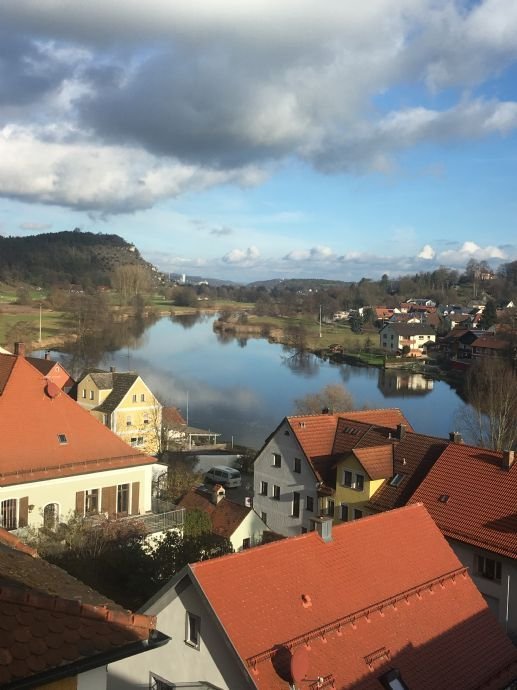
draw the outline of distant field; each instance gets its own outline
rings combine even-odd
[[[2,307],[0,304],[0,345],[5,346],[6,342],[6,336],[9,331],[16,323],[21,322],[29,323],[32,327],[31,335],[33,343],[37,343],[39,336],[39,310],[34,310],[22,312],[10,312],[2,311]],[[64,330],[64,315],[60,312],[52,312],[42,311],[42,340],[44,341],[62,337]]]

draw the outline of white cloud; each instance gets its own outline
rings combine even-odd
[[[240,4],[232,0],[214,0],[202,4],[184,0],[147,0],[146,4],[131,0],[92,0],[82,3],[48,0],[2,0],[2,82],[1,121],[14,128],[9,147],[4,140],[0,154],[15,162],[12,180],[0,158],[0,195],[107,212],[145,208],[165,198],[219,184],[260,184],[276,163],[295,158],[324,171],[389,173],[396,169],[399,152],[426,142],[444,143],[509,133],[517,129],[517,102],[468,96],[478,86],[499,75],[517,59],[517,13],[515,0],[457,0],[374,0],[364,3],[348,3],[341,0],[252,0]],[[448,90],[447,107],[428,106],[441,101],[426,97],[416,104],[400,108],[394,98],[392,111],[384,114],[375,99],[408,86],[414,92]],[[35,179],[23,179],[16,164],[18,157],[26,167],[35,160]],[[45,128],[28,128],[28,121]]]
[[[471,241],[465,241],[461,246],[455,249],[450,249],[439,253],[438,258],[441,262],[445,262],[454,265],[464,265],[469,259],[473,258],[479,260],[504,260],[508,258],[508,254],[500,247],[489,245],[482,247]]]
[[[222,262],[229,264],[237,264],[241,266],[251,266],[256,262],[260,255],[259,251],[254,245],[245,250],[239,249],[233,249],[222,257]]]
[[[325,246],[315,246],[308,250],[304,249],[294,249],[284,256],[284,260],[297,262],[304,261],[326,261],[335,260],[336,257],[330,248]]]
[[[436,253],[432,246],[428,244],[426,244],[422,249],[417,256],[421,259],[428,260],[432,260],[436,257]]]

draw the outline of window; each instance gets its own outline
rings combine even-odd
[[[97,513],[99,508],[99,489],[93,489],[85,491],[85,510],[86,514],[93,513]]]
[[[392,669],[379,678],[379,680],[385,690],[408,690],[408,686],[403,680],[400,675],[400,672],[396,669]]]
[[[65,434],[58,434],[58,440],[60,444],[67,444],[67,438]]]
[[[280,499],[280,486],[277,485],[273,485],[273,489],[272,498],[275,500],[279,501]]]
[[[475,570],[477,575],[497,582],[501,582],[502,572],[502,565],[501,561],[483,556],[477,555],[475,557]]]
[[[132,420],[131,416],[127,416],[126,420],[126,424],[127,426],[131,426],[132,424]]]
[[[331,517],[334,517],[335,511],[335,505],[334,500],[330,499],[327,499],[327,512],[326,514]]]
[[[43,512],[43,524],[46,529],[53,530],[57,527],[58,522],[59,518],[59,507],[57,503],[53,503],[45,505]]]
[[[343,475],[343,485],[346,487],[352,487],[352,472],[348,470],[344,470]]]
[[[248,536],[248,538],[244,538],[243,541],[242,548],[243,550],[248,549],[251,547],[251,540]]]
[[[123,484],[117,486],[117,513],[129,513],[129,484]]]
[[[268,482],[262,481],[261,480],[260,487],[260,495],[268,496]]]
[[[297,492],[293,492],[292,516],[293,517],[298,518],[300,515],[300,494]]]
[[[89,395],[90,400],[94,400],[94,391],[92,390],[90,390]]]
[[[273,466],[276,467],[281,467],[281,455],[277,453],[273,453]]]
[[[200,644],[200,618],[197,616],[189,612],[186,612],[186,623],[185,642],[189,645],[199,650]]]
[[[364,487],[364,476],[361,474],[356,474],[355,477],[355,489],[358,491],[363,491]]]
[[[297,473],[301,473],[301,459],[299,458],[295,458],[294,461],[294,472]]]
[[[314,500],[312,496],[307,496],[306,499],[306,507],[307,511],[312,512],[313,512],[314,508]]]
[[[359,509],[354,509],[354,521],[363,517],[363,511]]]
[[[17,528],[17,499],[8,499],[1,502],[0,509],[1,527],[7,530],[13,530]]]
[[[267,526],[267,513],[263,512],[261,512],[261,519]]]
[[[132,402],[135,403],[137,402],[137,396],[138,395],[134,394],[132,396]]]
[[[348,521],[348,507],[346,504],[342,503],[340,506],[340,519],[343,521]]]
[[[82,391],[82,398],[85,399],[86,397],[86,389],[83,388]]]
[[[149,415],[147,414],[145,414],[143,419],[143,423],[145,424],[149,424],[150,420],[149,419]]]
[[[145,395],[143,392],[140,397],[140,401],[143,402],[145,402]]]
[[[398,487],[403,480],[405,476],[405,475],[400,473],[396,473],[393,477],[389,483],[389,485],[394,487]]]

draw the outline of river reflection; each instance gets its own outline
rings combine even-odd
[[[147,327],[124,326],[125,340],[111,338],[108,344],[97,343],[94,355],[88,358],[88,365],[107,369],[114,365],[119,371],[136,370],[164,403],[178,406],[186,417],[188,405],[189,424],[220,432],[223,439],[259,448],[284,416],[293,414],[295,400],[320,389],[330,383],[343,383],[351,393],[358,407],[400,407],[416,430],[445,437],[451,430],[455,413],[464,404],[446,382],[437,381],[417,394],[419,383],[398,372],[386,372],[373,368],[361,368],[322,361],[311,355],[295,358],[280,345],[256,337],[245,340],[216,334],[212,328],[214,316],[196,315],[186,317],[166,317]]]

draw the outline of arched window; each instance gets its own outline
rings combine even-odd
[[[58,504],[54,503],[49,503],[44,508],[43,515],[43,519],[44,527],[53,531],[57,526],[59,518],[59,508]]]

